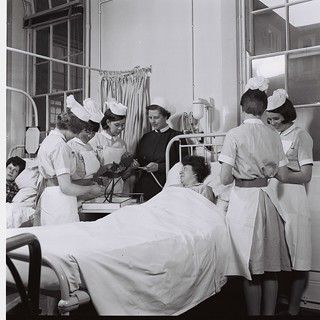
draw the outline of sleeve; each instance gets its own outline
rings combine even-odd
[[[306,165],[309,164],[313,164],[313,141],[311,137],[307,132],[303,131],[301,131],[299,135],[298,154],[298,161],[300,166]]]
[[[97,149],[98,142],[97,139],[97,132],[95,135],[88,143],[96,152]]]
[[[221,152],[218,158],[218,161],[221,162],[226,163],[232,166],[232,168],[235,164],[236,155],[237,151],[237,148],[235,140],[231,132],[228,132],[226,135]]]
[[[60,175],[65,174],[69,174],[71,173],[72,161],[72,153],[70,147],[65,143],[61,143],[56,146],[51,156],[53,167],[57,176]]]

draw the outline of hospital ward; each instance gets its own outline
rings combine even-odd
[[[6,244],[6,265],[2,274],[6,305],[3,311],[8,319],[35,319],[49,316],[87,319],[106,316],[182,316],[238,319],[249,316],[320,318],[320,0],[3,0],[5,40],[3,44],[5,121],[3,127],[6,135],[2,166],[6,165],[6,203],[1,206]]]

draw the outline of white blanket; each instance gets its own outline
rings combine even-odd
[[[225,281],[225,274],[230,246],[223,214],[216,209],[215,205],[199,194],[189,189],[174,187],[169,187],[144,204],[125,207],[96,222],[83,222],[64,225],[13,230],[7,230],[8,236],[23,232],[31,232],[38,236],[41,243],[43,255],[57,256],[66,271],[72,290],[76,289],[80,282],[80,272],[91,297],[93,303],[100,315],[165,315],[182,313],[220,290]],[[77,263],[80,269],[75,271]]]

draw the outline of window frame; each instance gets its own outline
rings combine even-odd
[[[36,98],[45,97],[46,101],[46,119],[45,130],[47,134],[52,129],[49,127],[50,121],[50,97],[63,94],[64,98],[64,111],[66,107],[66,95],[81,92],[83,97],[85,96],[86,84],[86,70],[81,68],[82,76],[81,88],[72,89],[71,85],[70,65],[66,63],[67,69],[67,90],[53,90],[53,63],[59,63],[50,60],[48,61],[49,65],[49,92],[38,94],[36,94],[36,57],[32,57],[28,56],[28,62],[27,60],[28,68],[27,85],[32,91],[31,97]],[[32,29],[28,29],[28,51],[35,53],[37,53],[36,48],[36,31],[49,27],[49,57],[52,58],[53,54],[53,26],[62,23],[67,22],[67,58],[66,62],[70,62],[71,54],[71,20],[75,19],[80,14],[77,14],[62,20],[52,22],[45,25],[40,25]],[[82,15],[82,43],[83,45],[81,55],[82,53],[82,65],[85,65],[87,51],[85,39],[86,36],[85,9]],[[32,116],[31,108],[28,108],[26,120],[31,122]]]
[[[320,45],[313,46],[295,49],[290,49],[289,18],[289,7],[295,5],[310,2],[314,0],[298,0],[290,2],[287,0],[283,0],[284,3],[257,10],[253,10],[252,1],[254,0],[241,0],[238,9],[239,22],[238,26],[239,32],[238,34],[239,38],[239,46],[240,80],[240,91],[243,92],[245,84],[252,75],[252,60],[283,55],[285,59],[285,74],[284,72],[285,85],[284,89],[288,91],[288,60],[290,54],[299,54],[300,57],[305,57],[311,55],[318,54],[320,57]],[[254,55],[250,55],[253,50],[254,41],[253,32],[253,15],[256,15],[271,11],[275,9],[279,9],[281,8],[285,8],[285,42],[286,50],[269,53]],[[314,102],[316,103],[295,104],[295,108],[315,108],[320,107],[320,102]],[[247,29],[248,27],[250,53],[248,52],[246,43],[247,37]],[[246,26],[246,17],[249,13],[249,26]],[[246,1],[248,6],[246,9]]]

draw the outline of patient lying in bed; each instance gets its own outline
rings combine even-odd
[[[209,200],[215,203],[215,197],[213,192],[211,188],[207,185],[203,184],[204,179],[210,174],[210,166],[205,163],[204,157],[198,156],[187,156],[182,159],[182,164],[183,166],[180,172],[180,178],[182,186],[189,188],[205,197]]]

